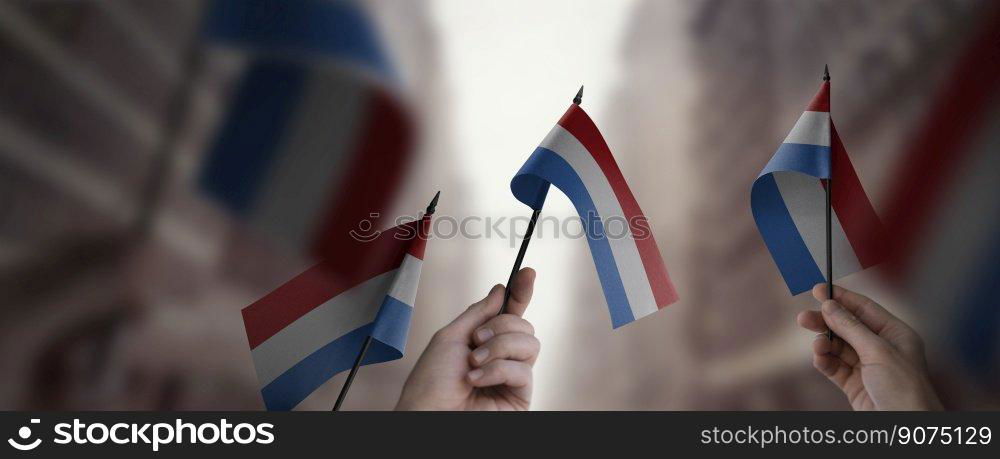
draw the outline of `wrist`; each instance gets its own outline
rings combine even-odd
[[[915,393],[913,398],[905,405],[909,407],[905,410],[920,411],[943,411],[944,408],[938,397],[929,384],[925,383],[923,389]]]
[[[407,397],[403,394],[397,402],[396,406],[394,407],[394,411],[419,411],[420,409]]]
[[[930,380],[929,375],[925,373],[921,379],[923,380],[923,391],[924,395],[923,400],[923,407],[919,409],[926,411],[944,411],[944,407],[933,386]]]
[[[439,410],[439,409],[429,404],[419,402],[423,397],[412,397],[408,396],[404,393],[395,406],[394,411],[430,411]]]
[[[929,411],[945,411],[944,407],[942,403],[936,394],[932,387],[931,388],[928,383],[927,393],[924,402],[925,406],[922,410]]]

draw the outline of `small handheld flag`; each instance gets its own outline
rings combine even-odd
[[[268,410],[290,410],[331,377],[350,368],[353,376],[359,366],[399,359],[403,355],[420,275],[433,205],[420,220],[393,227],[369,242],[354,241],[359,257],[339,257],[320,262],[244,309],[242,313],[249,343],[263,398]],[[337,404],[343,401],[348,383]]]
[[[360,366],[364,360],[373,340],[373,336],[378,333],[374,333],[366,338],[359,353],[356,358],[350,372],[334,405],[333,411],[339,411],[358,371]],[[421,225],[418,237],[425,238],[428,233],[430,218],[434,214],[440,195],[440,191],[438,191],[426,209]]]
[[[883,257],[881,243],[881,225],[837,133],[830,115],[830,82],[827,74],[819,91],[774,155],[754,182],[751,193],[751,207],[758,229],[793,296],[809,289],[826,280],[831,287],[833,280],[877,264]],[[822,267],[827,267],[825,276]]]
[[[613,328],[617,328],[650,314],[676,301],[678,297],[670,279],[649,225],[629,187],[600,131],[579,104],[582,97],[582,87],[574,102],[549,134],[536,149],[511,181],[511,190],[517,199],[534,209],[533,223],[543,205],[550,185],[554,185],[568,196],[580,215],[611,316]],[[611,231],[605,226],[615,218],[623,219],[621,232]],[[518,260],[522,258],[533,225],[531,224]]]
[[[247,224],[254,232],[291,249],[322,259],[344,255],[340,243],[355,224],[373,213],[384,213],[394,196],[410,158],[413,131],[409,113],[395,89],[395,75],[379,41],[377,31],[361,4],[352,0],[216,0],[210,4],[204,27],[205,40],[217,49],[243,56],[247,62],[198,180],[205,193]]]

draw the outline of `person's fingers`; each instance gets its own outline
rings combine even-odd
[[[482,325],[495,316],[499,311],[503,298],[503,287],[500,283],[494,286],[486,297],[468,308],[449,324],[443,328],[438,333],[439,337],[451,339],[458,339],[464,342],[468,342],[470,336],[474,330]]]
[[[828,300],[823,302],[821,310],[823,317],[829,328],[848,344],[853,347],[862,362],[866,362],[884,351],[887,345],[886,341],[879,337],[863,323],[857,317],[834,300]]]
[[[521,361],[533,365],[540,351],[540,341],[532,335],[521,333],[506,333],[493,338],[470,353],[469,359],[472,367],[481,367],[497,360],[508,360]]]
[[[855,316],[864,324],[876,334],[881,335],[885,328],[895,323],[903,324],[900,320],[886,310],[879,304],[867,297],[839,286],[834,286],[834,299]],[[825,283],[815,285],[812,292],[817,300],[822,302],[828,299],[828,289]]]
[[[843,362],[851,366],[856,366],[859,362],[858,356],[852,347],[848,345],[841,339],[838,336],[831,340],[826,334],[818,334],[813,342],[813,350],[815,355],[829,355],[840,358]]]
[[[822,339],[827,337],[822,333],[815,336],[812,345],[814,354],[818,355],[833,354],[833,345],[832,340],[828,339]]]
[[[467,374],[467,378],[470,384],[475,387],[486,387],[500,385],[504,385],[516,388],[522,388],[530,386],[532,379],[532,371],[531,366],[524,362],[508,360],[496,360],[479,368],[475,368]]]
[[[503,303],[504,285],[496,284],[484,299],[472,305],[448,325],[441,329],[437,336],[441,338],[466,340],[478,328],[498,314]],[[532,295],[535,276],[535,271],[530,268],[523,268],[515,277],[508,307],[506,312],[518,316],[523,314]]]
[[[835,300],[878,336],[892,345],[916,365],[925,365],[924,346],[921,337],[907,324],[874,301],[865,296],[840,287],[835,285],[834,290]],[[813,288],[813,295],[818,299],[827,297],[827,288],[825,284],[820,284]]]
[[[814,355],[813,364],[816,369],[842,390],[844,390],[853,369],[839,358],[828,354],[826,355]]]
[[[530,335],[534,335],[535,331],[531,323],[520,317],[510,314],[502,314],[494,317],[475,330],[473,336],[473,340],[476,345],[481,345],[495,336],[507,333],[522,333]]]
[[[817,310],[807,310],[799,313],[797,317],[797,321],[800,326],[811,331],[818,333],[825,333],[829,330],[823,318],[821,312]]]
[[[533,293],[533,288],[536,277],[536,272],[531,268],[522,268],[514,278],[511,287],[511,293],[505,313],[519,316],[523,315],[529,303]]]
[[[828,377],[833,375],[839,367],[842,362],[840,362],[839,358],[826,354],[816,354],[813,359],[814,367],[823,374]]]

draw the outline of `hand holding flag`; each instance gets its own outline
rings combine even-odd
[[[834,332],[842,339],[834,340],[818,337],[813,341],[814,367],[845,393],[854,411],[887,410],[943,410],[929,376],[921,338],[912,328],[871,299],[838,286],[834,287],[834,298],[830,299],[826,285],[819,284],[812,291],[814,297],[823,304],[821,310],[802,311],[796,319],[801,327],[820,334]]]
[[[484,411],[527,410],[530,405],[532,390],[532,369],[540,349],[539,341],[534,337],[534,327],[522,317],[531,299],[536,275],[533,269],[524,268],[516,274],[509,290],[497,284],[484,299],[472,305],[449,324],[436,333],[411,373],[403,389],[397,408],[401,410],[457,410]],[[502,305],[505,289],[510,291],[506,312],[498,315]]]

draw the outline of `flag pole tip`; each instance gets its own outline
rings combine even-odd
[[[823,81],[830,81],[830,77],[828,67],[828,65],[825,65],[824,68],[824,72]]]
[[[580,105],[582,102],[583,93],[584,87],[582,84],[581,86],[573,100],[574,105]]]
[[[437,192],[425,211],[426,214],[429,215],[434,213],[441,193],[442,192],[438,191]]]

